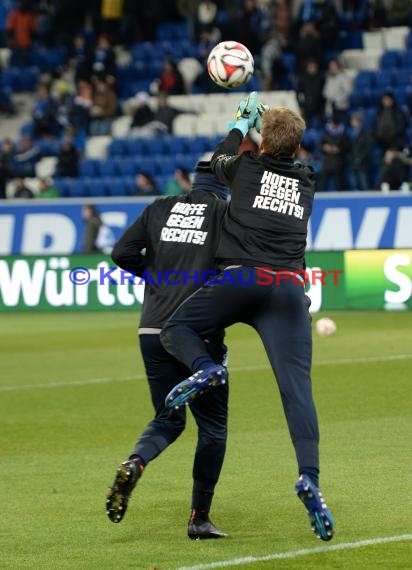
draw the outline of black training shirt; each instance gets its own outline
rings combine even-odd
[[[144,277],[146,282],[145,294],[140,323],[141,328],[161,329],[176,308],[191,294],[202,285],[202,273],[215,269],[214,260],[219,239],[221,226],[227,205],[223,200],[219,200],[210,192],[196,189],[186,196],[169,197],[157,200],[148,206],[141,215],[126,231],[117,243],[112,253],[112,259],[120,268]],[[145,256],[140,252],[146,248]],[[209,278],[205,274],[205,282]]]
[[[218,146],[212,158],[212,169],[219,180],[231,188],[231,201],[223,224],[220,242],[217,253],[218,262],[225,265],[238,264],[250,266],[263,266],[275,269],[300,270],[305,268],[304,258],[306,243],[308,219],[311,213],[315,189],[315,176],[312,167],[294,163],[293,159],[286,158],[277,160],[265,153],[257,155],[249,151],[236,155],[243,138],[239,130],[233,129]]]

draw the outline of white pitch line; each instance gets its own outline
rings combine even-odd
[[[0,392],[7,392],[20,391],[34,389],[42,389],[88,385],[137,380],[142,380],[147,377],[143,374],[137,374],[135,375],[93,378],[80,380],[66,381],[61,382],[57,381],[40,384],[32,384],[0,386]],[[398,355],[385,355],[366,357],[345,358],[321,361],[312,363],[314,367],[357,363],[383,362],[388,361],[408,360],[412,359],[412,354],[400,354]],[[229,367],[230,372],[235,372],[266,370],[270,368],[269,364],[261,364],[259,365],[247,365],[235,367]]]
[[[315,554],[320,554],[342,550],[349,550],[382,544],[412,540],[412,534],[405,534],[396,536],[382,537],[352,542],[336,544],[329,546],[323,546],[270,554],[262,556],[249,556],[245,557],[200,564],[191,566],[182,566],[174,570],[205,570],[257,563],[258,562],[264,562],[279,559],[290,559]]]

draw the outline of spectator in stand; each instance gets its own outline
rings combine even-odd
[[[312,167],[316,175],[315,186],[316,191],[320,190],[319,189],[318,185],[319,183],[319,177],[321,170],[321,164],[320,160],[316,157],[315,153],[309,148],[301,145],[296,156],[295,161]]]
[[[319,68],[323,68],[323,56],[319,33],[312,21],[303,25],[299,32],[299,36],[297,41],[295,50],[296,60],[296,70],[298,76],[302,75],[306,69],[307,63],[309,60],[317,62]]]
[[[0,157],[0,199],[4,199],[6,196],[6,185],[9,179],[13,176],[14,172],[14,145],[12,139],[4,139],[4,140],[1,146]]]
[[[87,139],[87,135],[86,131],[76,128],[73,124],[68,124],[63,133],[63,135],[60,140],[63,141],[66,139],[70,139],[73,143],[74,146],[78,152],[80,157],[84,154],[86,146]]]
[[[50,94],[49,86],[41,84],[38,88],[32,111],[33,123],[33,137],[36,139],[44,137],[53,137],[57,136],[58,125],[56,118],[56,106],[54,101]]]
[[[397,148],[386,150],[383,159],[380,176],[380,189],[384,192],[391,190],[396,190],[400,189],[404,192],[410,192],[410,169],[412,165],[411,148],[407,146],[404,149]]]
[[[352,91],[351,81],[346,74],[341,68],[337,60],[331,60],[328,65],[328,70],[323,91],[323,95],[326,101],[326,115],[330,116],[333,114],[340,119],[338,121],[345,123],[347,120],[349,105],[349,98]]]
[[[52,180],[49,178],[41,178],[39,181],[39,192],[37,196],[39,198],[48,199],[55,198],[59,198],[60,194],[57,188],[53,184]]]
[[[82,217],[84,221],[83,251],[83,253],[90,254],[101,252],[96,243],[98,239],[99,231],[103,224],[100,216],[95,206],[93,205],[85,205],[82,209]]]
[[[297,98],[301,112],[309,128],[318,128],[322,125],[324,114],[324,108],[325,102],[323,96],[323,91],[325,79],[323,71],[320,70],[317,60],[308,60],[306,64],[306,68],[304,72],[298,76],[297,94]]]
[[[235,23],[236,27],[236,38],[242,43],[248,47],[252,54],[256,54],[260,53],[266,35],[270,29],[270,25],[266,14],[258,5],[256,0],[244,0],[242,8]]]
[[[34,143],[31,137],[25,136],[16,144],[14,159],[14,172],[16,176],[23,177],[35,177],[35,164],[41,159],[41,151]]]
[[[55,2],[52,0],[40,0],[35,3],[35,33],[37,42],[45,46],[49,47],[53,45],[54,34],[53,25],[53,20],[55,5],[54,7]]]
[[[373,139],[371,134],[363,124],[363,115],[360,113],[356,113],[351,116],[350,145],[349,168],[349,174],[351,185],[354,190],[367,190],[371,189],[370,176],[370,156],[373,146]]]
[[[211,0],[200,0],[198,4],[194,20],[194,31],[195,41],[198,42],[204,33],[209,34],[214,33],[214,30],[218,28],[217,23],[218,8],[215,2]]]
[[[158,124],[159,130],[172,134],[173,130],[173,122],[176,117],[181,114],[188,111],[183,111],[170,106],[167,99],[167,94],[162,92],[158,94],[157,109],[154,114],[154,122]]]
[[[90,110],[91,121],[89,131],[91,136],[109,135],[111,131],[111,126],[113,118],[116,116],[117,108],[117,96],[113,88],[104,80],[98,80],[96,84],[92,107]]]
[[[345,171],[347,154],[350,147],[350,142],[346,132],[344,123],[340,120],[340,115],[333,115],[326,125],[320,143],[320,147],[323,154],[319,183],[319,188],[322,192],[328,190],[329,181],[333,180],[335,190],[344,190],[346,185],[344,173]]]
[[[376,142],[383,151],[396,148],[402,148],[406,141],[406,133],[408,122],[406,114],[396,100],[392,91],[386,90],[382,97],[378,107],[374,123],[373,134]]]
[[[145,2],[140,2],[136,0],[124,0],[123,7],[124,16],[121,25],[121,31],[120,33],[122,41],[127,45],[131,45],[137,41],[146,41],[153,42],[156,38],[156,31],[158,26],[161,21],[174,20],[179,18],[172,17],[170,18],[165,17],[165,9],[169,6],[175,4],[175,0],[167,2],[163,0],[152,0]]]
[[[163,192],[163,194],[171,196],[179,195],[184,194],[189,194],[192,188],[191,183],[189,172],[185,169],[181,168],[177,168],[174,173],[174,177],[167,182]]]
[[[143,91],[136,94],[135,99],[136,104],[131,125],[130,127],[132,134],[137,134],[147,125],[151,123],[154,119],[154,113],[152,109],[149,104],[149,95]]]
[[[18,66],[26,66],[30,65],[30,56],[32,41],[32,37],[35,31],[35,20],[34,15],[31,9],[29,0],[21,0],[17,2],[15,9],[9,13],[6,23],[6,31],[8,39],[8,44],[12,51],[11,61],[11,65]]]
[[[92,76],[95,80],[101,80],[109,82],[113,84],[115,83],[116,69],[117,71],[115,53],[106,34],[101,34],[98,39],[96,47],[92,55],[91,63],[90,65]]]
[[[76,83],[83,81],[89,81],[91,74],[91,64],[93,56],[87,41],[83,35],[79,34],[74,37],[70,52],[69,61],[69,66],[74,72],[74,78]]]
[[[286,70],[285,69],[282,62],[282,47],[277,34],[273,34],[264,44],[261,51],[261,62],[262,86],[264,90],[275,90],[279,88],[279,80]]]
[[[34,198],[34,194],[33,191],[26,186],[25,181],[23,177],[17,177],[14,181],[14,188],[15,188],[13,197],[17,199],[30,199]]]
[[[79,154],[72,141],[70,138],[65,138],[63,142],[58,154],[58,158],[55,172],[54,177],[76,177],[78,173]]]
[[[184,81],[182,76],[174,60],[170,58],[166,58],[163,65],[163,69],[157,82],[159,92],[168,94],[169,95],[178,95],[185,94],[185,90]]]
[[[73,100],[72,110],[70,116],[70,122],[74,127],[80,131],[88,132],[90,120],[90,112],[93,105],[93,89],[91,83],[85,80],[79,80],[77,84],[77,90]]]
[[[388,26],[388,22],[386,0],[369,0],[367,10],[367,27],[372,30],[383,28]]]
[[[315,4],[316,14],[316,21],[320,36],[322,49],[323,51],[334,50],[337,48],[339,37],[339,26],[337,9],[333,0],[316,0]]]
[[[159,194],[159,190],[155,181],[153,177],[149,173],[142,171],[137,174],[135,181],[136,185],[135,188],[137,196],[153,196]]]
[[[177,0],[177,9],[180,17],[187,21],[188,27],[188,32],[189,36],[192,41],[198,41],[198,38],[195,37],[195,21],[197,17],[199,0]]]
[[[73,88],[71,84],[63,79],[58,79],[53,86],[53,98],[55,109],[56,132],[59,137],[69,124],[72,111],[74,98],[73,95]]]
[[[388,20],[389,26],[411,26],[412,8],[411,0],[390,0],[388,8]]]

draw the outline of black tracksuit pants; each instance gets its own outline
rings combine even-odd
[[[141,351],[144,362],[152,400],[155,411],[155,417],[147,426],[131,454],[140,456],[146,465],[179,437],[185,427],[186,419],[186,409],[172,410],[165,407],[165,398],[171,389],[190,374],[190,370],[176,360],[163,348],[158,334],[139,334]],[[224,385],[193,402],[190,407],[198,428],[198,438],[193,467],[193,477],[194,481],[192,503],[192,509],[209,510],[215,487],[220,474],[226,449],[227,431],[227,418],[228,386]],[[222,343],[207,342],[208,354],[218,363],[222,362],[226,349]]]
[[[254,267],[240,267],[224,271],[219,278],[219,283],[200,288],[178,308],[166,324],[161,334],[162,343],[171,354],[192,370],[195,361],[207,358],[207,353],[199,335],[207,335],[218,329],[227,327],[237,322],[249,324],[257,331],[263,343],[277,381],[292,441],[294,445],[300,473],[308,469],[319,469],[318,445],[319,439],[317,416],[313,399],[310,374],[312,351],[311,321],[308,309],[310,303],[302,285],[297,283],[290,277],[265,286],[256,282],[262,280]]]

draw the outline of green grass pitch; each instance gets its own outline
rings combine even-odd
[[[231,370],[230,431],[226,460],[213,505],[212,520],[231,536],[225,541],[189,541],[185,534],[190,505],[191,469],[195,439],[194,421],[190,418],[186,432],[165,453],[148,466],[133,495],[127,515],[121,524],[113,525],[105,515],[105,496],[119,462],[125,459],[141,431],[153,415],[137,346],[137,313],[108,312],[76,314],[11,314],[1,316],[0,431],[0,569],[173,569],[254,556],[291,552],[292,558],[236,564],[234,569],[293,569],[404,570],[412,568],[412,540],[327,551],[328,546],[411,533],[412,429],[412,313],[328,313],[337,322],[338,332],[331,338],[314,337],[313,381],[321,428],[321,487],[336,520],[336,535],[332,543],[321,543],[311,534],[305,510],[292,491],[296,477],[295,459],[275,383],[257,334],[242,325],[228,331]],[[294,551],[319,547],[326,550],[295,557]]]

